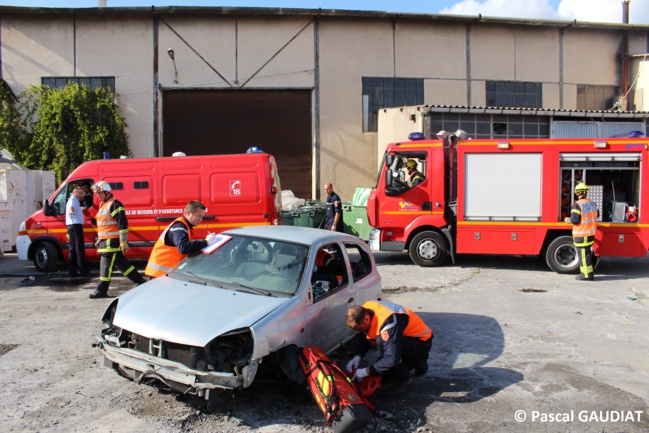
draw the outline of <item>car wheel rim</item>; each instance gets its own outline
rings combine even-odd
[[[40,266],[42,267],[46,264],[48,259],[48,255],[46,251],[43,249],[42,249],[38,251],[37,256],[37,260]]]
[[[421,258],[426,260],[430,260],[434,258],[438,253],[438,247],[436,243],[429,239],[421,242],[418,246],[418,253]]]

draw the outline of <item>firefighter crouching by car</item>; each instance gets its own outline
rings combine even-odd
[[[203,204],[195,200],[191,200],[186,206],[183,215],[172,222],[162,233],[154,246],[144,273],[153,278],[165,275],[183,259],[193,252],[199,251],[203,248],[213,243],[217,240],[217,236],[213,233],[209,233],[205,240],[201,239],[194,240],[193,228],[197,226],[201,223],[207,209]]]
[[[128,242],[128,224],[125,210],[121,202],[113,197],[110,185],[102,180],[91,187],[93,191],[101,201],[96,217],[98,231],[97,252],[101,253],[100,268],[100,280],[94,293],[89,295],[90,299],[106,298],[114,266],[118,268],[124,275],[137,285],[146,282],[141,275],[135,268],[124,256],[130,249]]]
[[[415,376],[421,376],[428,371],[428,355],[431,348],[433,336],[432,330],[425,324],[421,318],[409,309],[400,305],[384,301],[367,301],[362,306],[353,306],[348,309],[345,317],[346,325],[358,334],[364,334],[364,338],[358,338],[358,344],[354,358],[347,365],[347,369],[350,373],[356,369],[353,379],[363,380],[366,376],[381,376],[407,382],[409,378],[409,371],[415,369]],[[375,363],[366,368],[357,369],[362,357],[366,354],[373,343],[377,346],[379,357]]]
[[[580,273],[575,279],[582,280],[594,281],[594,275],[593,260],[594,256],[593,247],[597,226],[598,210],[595,203],[587,198],[587,194],[589,189],[585,183],[581,182],[575,187],[575,193],[579,199],[572,205],[570,216],[565,219],[565,222],[573,224],[572,234],[574,244],[577,249],[579,259]]]

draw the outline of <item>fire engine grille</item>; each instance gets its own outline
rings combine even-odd
[[[159,347],[162,345],[161,357],[172,361],[180,363],[190,368],[197,368],[198,363],[205,360],[204,352],[203,348],[201,348],[158,340],[152,340],[136,334],[131,334],[131,348],[138,351],[156,356],[159,356],[160,352]],[[204,361],[202,364],[205,365]]]

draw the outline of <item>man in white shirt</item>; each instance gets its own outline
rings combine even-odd
[[[77,277],[79,274],[83,277],[90,277],[92,276],[88,269],[85,258],[85,251],[83,229],[83,225],[85,221],[83,211],[82,202],[84,195],[83,189],[79,186],[75,186],[69,199],[66,204],[66,221],[69,244],[69,266],[68,273],[71,278]]]

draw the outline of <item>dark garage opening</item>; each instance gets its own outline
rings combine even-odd
[[[312,173],[311,126],[311,90],[174,90],[163,92],[163,120],[162,154],[167,157],[180,150],[188,155],[203,155],[245,153],[248,148],[255,146],[276,157],[283,190],[290,190],[299,198],[311,199]]]

